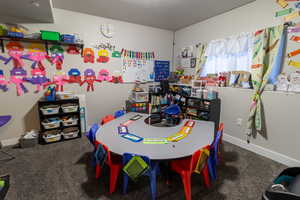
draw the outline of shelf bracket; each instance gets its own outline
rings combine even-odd
[[[5,51],[3,39],[0,40],[1,49],[2,53],[5,53]]]
[[[45,45],[45,47],[47,55],[49,55],[49,53],[48,42],[46,40]]]
[[[84,45],[83,43],[81,46],[81,57],[83,57],[83,53]]]

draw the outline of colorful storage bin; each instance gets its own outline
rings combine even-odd
[[[73,35],[66,34],[62,34],[61,37],[61,41],[68,43],[74,43],[75,41],[75,36]]]
[[[64,139],[70,139],[78,137],[79,131],[80,130],[76,127],[71,127],[69,128],[65,128],[61,134],[62,134]]]
[[[66,116],[68,117],[64,117],[62,120],[63,126],[73,126],[78,124],[78,118],[73,116]]]
[[[78,110],[78,105],[76,104],[68,103],[70,104],[65,104],[61,106],[62,109],[64,113],[68,113],[77,112]]]
[[[62,121],[58,118],[56,117],[54,118],[50,118],[46,119],[42,122],[42,126],[43,125],[45,129],[49,129],[58,128],[60,127],[60,122]]]
[[[44,136],[42,136],[45,142],[47,143],[56,142],[61,140],[61,135],[59,130],[50,130],[52,131],[47,131],[42,135]]]
[[[59,110],[60,106],[58,105],[46,105],[48,106],[44,106],[41,108],[39,109],[42,111],[43,115],[47,115],[58,114],[59,112]]]
[[[41,39],[44,40],[59,41],[60,39],[60,34],[59,32],[47,31],[42,30],[40,31],[41,33]]]

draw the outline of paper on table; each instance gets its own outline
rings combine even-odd
[[[300,16],[300,12],[298,11],[294,11],[296,12],[291,13],[288,15],[284,17],[285,22],[291,21],[292,20],[295,18]]]
[[[288,5],[288,3],[284,0],[277,0],[277,3],[283,8],[287,7]]]

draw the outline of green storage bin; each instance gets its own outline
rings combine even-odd
[[[41,38],[42,40],[46,40],[59,41],[60,39],[60,34],[59,32],[47,31],[42,30],[40,31],[41,33]]]

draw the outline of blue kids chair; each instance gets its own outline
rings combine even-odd
[[[89,140],[92,145],[95,145],[96,135],[97,132],[100,127],[99,126],[97,123],[94,123],[90,129],[86,134],[86,136]]]
[[[115,118],[118,118],[124,115],[125,113],[125,111],[123,110],[119,110],[115,112],[114,115]]]
[[[85,135],[93,146],[94,146],[94,151],[93,155],[96,151],[96,147],[95,144],[96,138],[96,134],[98,130],[101,127],[96,123],[94,124],[93,124],[89,131],[85,134]],[[96,166],[96,161],[94,155],[92,158],[92,166]]]
[[[123,156],[123,166],[125,166],[134,156],[138,156],[140,157],[148,164],[149,168],[143,175],[145,175],[149,177],[150,179],[151,192],[152,196],[152,200],[155,200],[157,195],[157,189],[156,182],[156,178],[159,173],[159,162],[156,162],[152,161],[146,156],[137,155],[137,154],[124,153]],[[126,194],[127,192],[129,177],[125,172],[122,173],[124,174],[123,181],[123,193]]]
[[[217,168],[216,168],[218,164],[220,159],[221,159],[221,149],[223,133],[224,125],[225,124],[221,123],[219,128],[215,139],[211,146],[211,150],[210,155],[208,161],[208,165],[210,176],[212,181],[215,181],[217,178]]]

